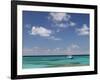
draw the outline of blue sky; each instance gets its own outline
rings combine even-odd
[[[71,13],[51,12],[45,12],[27,11],[23,11],[23,54],[33,54],[33,56],[36,52],[41,55],[41,50],[42,50],[44,54],[45,51],[48,55],[49,54],[55,50],[62,51],[62,55],[63,53],[63,52],[65,49],[67,53],[72,52],[73,54],[77,54],[77,51],[80,54],[89,54],[89,22],[89,14],[75,13]],[[55,52],[55,54],[58,54],[58,52]],[[48,51],[50,52],[47,52]]]

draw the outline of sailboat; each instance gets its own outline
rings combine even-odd
[[[72,55],[68,55],[67,58],[72,59],[74,57]]]

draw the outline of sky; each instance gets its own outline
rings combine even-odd
[[[72,54],[70,55],[85,54],[89,54],[89,29],[90,27],[89,20],[90,22],[89,17],[90,17],[89,14],[78,13],[56,12],[46,12],[28,11],[23,11],[23,29],[22,33],[23,37],[23,55],[67,55]]]

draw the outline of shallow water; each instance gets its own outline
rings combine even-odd
[[[53,67],[69,67],[72,66],[70,67],[78,66],[82,66],[89,65],[89,55],[77,55],[76,57],[76,55],[72,57],[74,58],[70,59],[65,55],[57,56],[58,55],[54,56],[23,56],[22,60],[23,58],[22,63],[22,67],[23,69],[30,68],[46,68],[50,67],[48,68]]]

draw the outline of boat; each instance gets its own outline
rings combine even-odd
[[[72,59],[74,57],[72,55],[68,55],[67,58]]]

